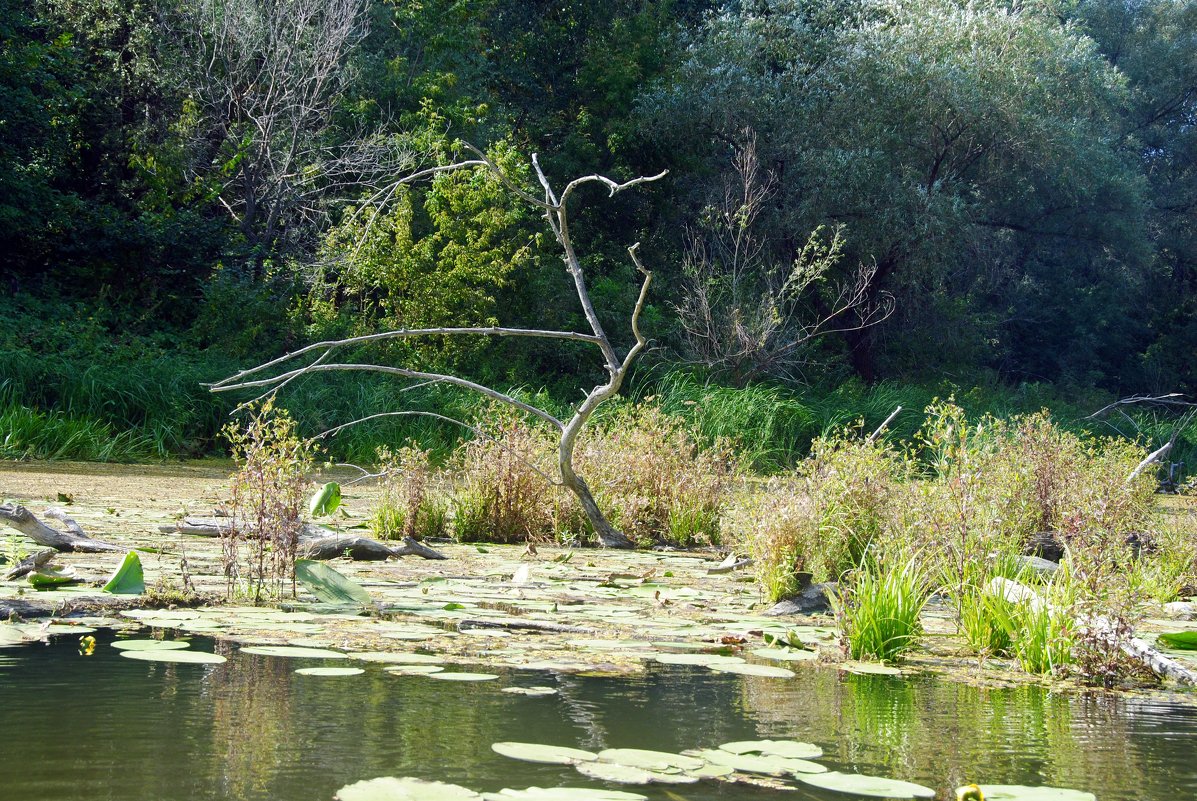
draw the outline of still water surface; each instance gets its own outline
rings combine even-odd
[[[599,786],[568,768],[516,762],[491,752],[490,743],[508,739],[586,748],[631,747],[674,751],[743,739],[790,738],[818,743],[830,768],[909,779],[942,790],[963,783],[1051,784],[1089,790],[1103,801],[1197,801],[1197,709],[1137,698],[1059,695],[1035,686],[991,691],[938,679],[847,675],[824,669],[801,669],[793,681],[714,674],[699,668],[656,666],[643,678],[590,678],[508,670],[498,681],[473,684],[394,676],[365,663],[366,674],[338,679],[295,675],[295,668],[325,663],[237,654],[236,647],[197,639],[193,647],[230,656],[222,666],[156,664],[120,658],[108,633],[96,633],[100,643],[92,657],[78,656],[73,638],[57,638],[53,644],[0,649],[0,798],[16,801],[328,801],[343,784],[389,774],[449,781],[483,791],[530,786]],[[848,799],[854,797],[802,787],[792,794],[704,783],[680,787],[635,789],[661,801]],[[532,698],[499,692],[501,686],[551,684],[560,695]]]

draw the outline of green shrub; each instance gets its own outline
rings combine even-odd
[[[384,447],[378,449],[377,458],[383,470],[382,497],[366,522],[374,537],[384,540],[412,537],[418,540],[442,536],[448,532],[448,503],[437,491],[429,452],[408,446],[393,452]]]
[[[810,579],[809,564],[813,558],[817,544],[814,539],[815,522],[807,500],[793,493],[790,486],[775,480],[765,487],[746,495],[736,506],[731,517],[731,524],[733,544],[745,550],[753,560],[753,568],[767,600],[772,603],[797,594]]]

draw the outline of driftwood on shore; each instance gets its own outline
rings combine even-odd
[[[125,548],[89,537],[78,524],[59,508],[46,509],[45,517],[59,521],[63,525],[65,530],[59,530],[45,524],[20,504],[0,504],[0,521],[15,529],[39,545],[65,552],[85,552],[92,553],[125,551]]]
[[[345,557],[358,561],[378,561],[406,556],[419,556],[426,559],[447,559],[444,555],[410,537],[405,537],[401,544],[393,545],[365,537],[341,534],[330,529],[308,523],[304,526],[299,537],[297,555],[303,558],[322,560]],[[228,531],[232,525],[227,519],[186,517],[180,522],[159,527],[165,533],[218,537]]]

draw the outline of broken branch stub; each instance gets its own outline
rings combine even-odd
[[[543,191],[543,199],[519,187],[484,153],[466,144],[475,158],[427,170],[396,180],[395,186],[443,172],[479,168],[490,170],[513,196],[541,210],[562,252],[565,264],[590,331],[576,332],[490,326],[467,326],[430,329],[402,329],[370,335],[315,343],[243,371],[208,386],[213,393],[254,388],[270,394],[306,374],[329,371],[385,373],[410,380],[446,384],[487,397],[546,422],[558,432],[557,465],[561,484],[576,497],[603,547],[633,547],[633,541],[611,523],[596,502],[587,483],[574,469],[574,452],[578,435],[602,403],[618,394],[635,359],[648,343],[638,325],[653,277],[638,257],[639,242],[628,248],[629,256],[642,278],[639,294],[629,320],[634,343],[622,357],[602,326],[589,294],[582,265],[571,237],[568,203],[578,188],[595,182],[606,189],[609,197],[627,189],[662,179],[668,173],[638,177],[622,183],[600,175],[588,175],[569,181],[558,195],[534,154],[530,161]],[[407,367],[371,363],[328,363],[324,361],[334,350],[386,340],[432,335],[447,336],[526,337],[585,342],[599,347],[608,380],[590,390],[568,421],[561,421],[548,412],[495,389],[458,376],[425,372]],[[338,429],[378,417],[377,413],[356,420]],[[312,357],[305,365],[297,366],[300,357]]]

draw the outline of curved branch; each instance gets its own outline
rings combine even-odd
[[[222,392],[255,387],[265,387],[289,380],[299,375],[315,372],[376,372],[416,379],[442,382],[469,389],[542,419],[561,431],[565,425],[554,416],[538,408],[518,400],[506,394],[469,380],[450,375],[430,373],[389,366],[366,364],[314,364],[290,371],[268,378],[210,387],[212,392]]]

